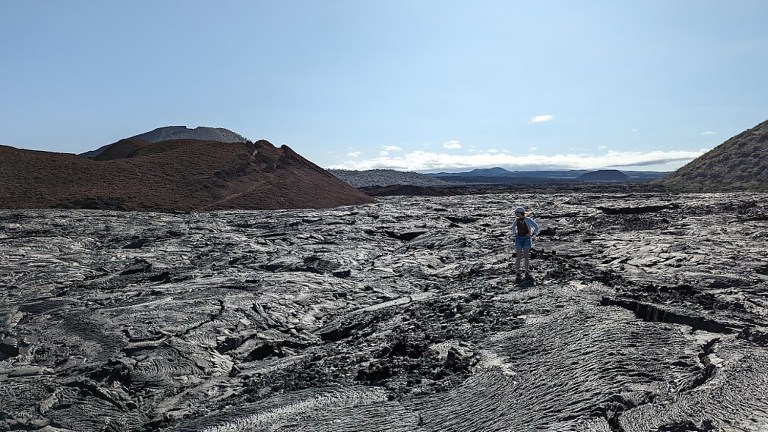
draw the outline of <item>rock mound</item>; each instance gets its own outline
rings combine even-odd
[[[576,180],[580,182],[626,182],[630,180],[630,177],[624,173],[618,170],[597,170],[599,171],[590,172],[580,175]]]
[[[229,143],[246,142],[248,140],[242,136],[225,128],[199,127],[192,129],[182,126],[170,126],[158,128],[152,131],[137,135],[130,138],[146,141],[153,143],[171,140],[192,140],[213,141]]]
[[[713,191],[768,190],[768,121],[764,121],[758,125],[733,137],[679,169],[675,172],[661,181],[663,185],[673,189],[687,191]]]
[[[82,208],[151,211],[199,211],[235,209],[325,208],[374,202],[372,198],[338,179],[285,146],[278,148],[266,141],[234,143],[194,140],[179,140],[152,142],[140,139],[126,139],[114,144],[92,159],[76,155],[16,149],[0,145],[0,208]]]

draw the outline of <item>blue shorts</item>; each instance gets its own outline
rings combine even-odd
[[[531,249],[532,245],[530,236],[516,236],[515,241],[515,248],[518,249]]]

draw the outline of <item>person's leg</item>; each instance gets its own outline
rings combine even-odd
[[[527,277],[529,274],[529,266],[530,248],[525,248],[523,253],[524,255],[524,272]]]
[[[524,267],[524,271],[526,279],[529,277],[529,269],[530,253],[532,245],[530,237],[525,237],[522,245],[523,249]]]
[[[521,237],[515,237],[514,245],[516,253],[515,268],[516,282],[521,282],[520,265],[523,252],[523,245],[521,241]]]

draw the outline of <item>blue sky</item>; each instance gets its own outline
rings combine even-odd
[[[422,171],[500,166],[511,169],[620,167],[638,170],[673,170],[738,133],[768,119],[768,0],[521,1],[505,0],[240,0],[25,1],[0,0],[0,144],[22,148],[78,153],[166,125],[226,127],[253,140],[266,139],[276,145],[286,144],[320,166],[356,169],[387,168]]]

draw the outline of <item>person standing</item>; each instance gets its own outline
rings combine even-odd
[[[522,282],[523,278],[520,270],[521,258],[524,258],[524,278],[528,280],[532,279],[529,270],[529,265],[530,253],[532,245],[532,237],[539,233],[539,225],[532,219],[526,216],[526,210],[522,207],[516,207],[515,212],[516,218],[512,228],[515,239],[516,263],[515,262],[516,276],[516,283]]]

